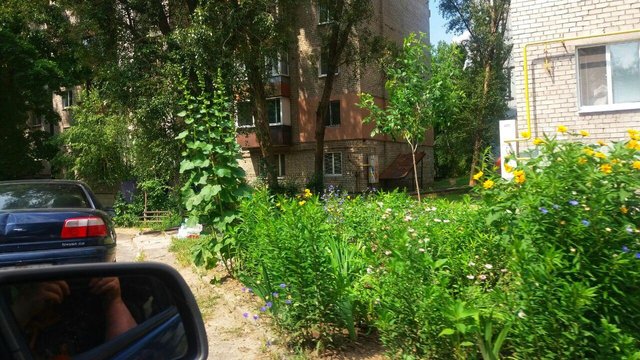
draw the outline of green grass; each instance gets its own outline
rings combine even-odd
[[[170,246],[168,250],[175,254],[177,262],[182,266],[187,266],[192,264],[192,250],[194,247],[200,240],[199,238],[187,238],[183,239],[173,238]]]

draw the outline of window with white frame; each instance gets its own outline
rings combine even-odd
[[[318,23],[319,25],[326,24],[327,24],[333,21],[327,2],[327,0],[319,0],[317,9],[318,11],[318,19],[319,17]]]
[[[325,126],[331,126],[335,127],[340,125],[340,100],[333,100],[335,101],[330,101],[330,102],[327,114],[325,118]]]
[[[275,154],[274,157],[276,170],[277,172],[277,177],[281,178],[285,177],[286,173],[285,162],[285,154]],[[264,178],[268,177],[267,176],[268,171],[267,167],[267,163],[265,159],[261,157],[258,169],[258,176]]]
[[[73,91],[71,90],[66,90],[61,93],[63,109],[66,109],[73,105]]]
[[[278,97],[278,98],[267,99],[267,117],[269,125],[279,125],[283,124],[283,111],[282,98]],[[251,127],[255,126],[255,120],[253,116],[252,106],[250,102],[239,102],[236,106],[237,127]]]
[[[268,121],[270,125],[282,124],[282,105],[281,98],[276,98],[272,99],[267,99],[267,113]]]
[[[342,153],[338,152],[327,152],[324,156],[324,174],[326,175],[333,176],[342,175]]]
[[[271,76],[289,76],[289,69],[288,58],[286,54],[284,55],[279,55],[275,58],[270,59],[269,61],[271,69]]]
[[[580,111],[601,111],[640,108],[640,42],[628,42],[579,48],[577,52],[578,74],[578,87]]]

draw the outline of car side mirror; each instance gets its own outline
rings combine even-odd
[[[43,358],[93,360],[114,359],[176,359],[193,360],[206,359],[208,354],[207,338],[201,314],[191,290],[176,270],[164,264],[152,263],[97,263],[76,265],[61,265],[15,270],[0,270],[0,351],[6,359],[33,359]]]

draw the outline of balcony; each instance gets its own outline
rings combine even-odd
[[[290,146],[292,142],[292,133],[291,126],[287,125],[270,125],[270,137],[272,142],[272,146]],[[254,127],[250,127],[248,128],[240,128],[237,137],[236,136],[237,141],[243,149],[248,149],[259,148],[259,143],[256,136]]]

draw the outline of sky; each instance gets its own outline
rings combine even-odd
[[[450,42],[455,35],[450,33],[446,33],[446,21],[442,17],[439,11],[436,1],[430,1],[430,5],[429,3],[431,13],[430,22],[430,32],[431,30],[430,39],[431,43],[435,45],[440,41]]]

